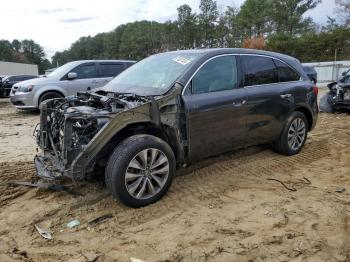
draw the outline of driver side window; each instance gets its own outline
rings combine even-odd
[[[91,63],[92,64],[85,64],[78,66],[72,70],[70,71],[77,74],[77,78],[75,79],[84,79],[93,78],[97,78],[98,76],[97,70],[95,64]]]
[[[237,87],[237,69],[236,60],[234,56],[220,56],[222,57],[217,57],[207,62],[196,74],[192,80],[192,93],[195,94],[214,92],[228,90],[230,90]]]

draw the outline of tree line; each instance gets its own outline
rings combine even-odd
[[[306,16],[306,12],[317,7],[321,0],[247,0],[238,8],[229,5],[221,11],[215,0],[200,0],[199,12],[195,13],[189,5],[185,4],[177,7],[177,20],[162,23],[154,21],[138,21],[120,25],[111,32],[103,33],[92,36],[82,37],[71,45],[70,49],[60,52],[56,52],[52,59],[52,66],[61,65],[69,61],[81,59],[131,59],[138,60],[153,54],[166,51],[184,49],[226,47],[241,47],[261,49],[285,53],[297,57],[303,62],[316,61],[333,61],[336,52],[337,60],[350,59],[350,0],[336,0],[338,19],[329,17],[326,25],[321,26],[315,23],[312,18]],[[6,59],[26,59],[31,62],[39,63],[41,69],[48,65],[48,61],[44,59],[42,48],[31,40],[23,40],[19,45],[4,41],[0,42],[0,59],[4,59],[4,55],[11,57]],[[12,46],[12,52],[5,54],[1,50],[3,45]],[[31,42],[31,52],[28,52],[27,41]]]
[[[49,60],[47,59],[43,49],[40,45],[32,40],[27,40],[27,39],[20,41],[16,39],[11,42],[7,40],[0,40],[0,60],[4,61],[24,63],[38,64],[39,72],[43,73],[44,71],[52,66]]]

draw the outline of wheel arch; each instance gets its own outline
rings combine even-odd
[[[40,92],[36,93],[35,96],[34,100],[35,104],[39,107],[39,102],[42,96],[47,93],[50,92],[54,92],[59,94],[63,97],[67,96],[66,95],[63,89],[55,87],[49,86],[51,87],[44,87],[42,91],[41,89]]]
[[[298,107],[294,110],[300,112],[304,114],[307,120],[308,124],[308,131],[310,131],[312,129],[313,125],[313,116],[312,112],[308,108],[302,106]]]
[[[113,136],[106,144],[103,148],[97,155],[95,159],[98,166],[105,166],[109,158],[116,146],[120,144],[124,140],[130,136],[143,134],[144,135],[150,135],[154,136],[163,140],[170,146],[174,153],[176,160],[177,164],[182,157],[182,153],[180,144],[176,141],[178,141],[174,135],[172,128],[166,125],[161,125],[160,127],[155,124],[151,122],[140,122],[138,123],[133,123],[126,126],[115,134]]]

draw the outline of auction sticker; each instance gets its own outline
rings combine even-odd
[[[181,65],[185,65],[191,62],[189,59],[179,56],[173,59],[173,61],[174,61],[181,64]]]

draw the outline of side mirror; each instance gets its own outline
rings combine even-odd
[[[342,72],[342,76],[346,76],[347,75],[347,71],[343,71],[345,72]]]
[[[67,76],[67,79],[70,80],[76,79],[78,77],[77,73],[73,72],[69,72]]]

